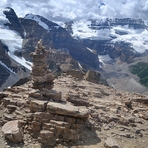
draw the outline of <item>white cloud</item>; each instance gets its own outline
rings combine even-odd
[[[61,21],[61,17],[63,22],[64,21],[71,19],[82,19],[82,18],[86,19],[90,18],[111,17],[125,17],[140,18],[147,19],[148,11],[148,0],[97,0],[55,0],[43,0],[45,1],[39,0],[10,0],[12,1],[4,0],[0,0],[0,7],[3,8],[8,6],[14,8],[16,12],[18,15],[23,17],[28,13],[32,13],[36,14],[41,15],[51,20]]]

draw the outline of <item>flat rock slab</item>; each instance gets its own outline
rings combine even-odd
[[[137,99],[132,99],[132,101],[138,102],[148,105],[148,98],[135,98]]]
[[[20,123],[19,120],[13,120],[15,121],[10,121],[4,124],[3,128],[2,126],[2,131],[4,134],[6,138],[15,143],[21,142],[22,141],[24,136],[23,132],[23,128],[22,128]]]
[[[47,105],[47,111],[50,113],[62,115],[73,117],[78,118],[88,118],[89,114],[88,109],[87,111],[86,107],[80,108],[82,107],[78,107],[68,104],[64,104],[52,102],[49,102]]]

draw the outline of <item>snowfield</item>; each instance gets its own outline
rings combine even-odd
[[[72,36],[77,39],[77,38],[84,39],[101,40],[109,40],[114,43],[123,41],[127,43],[130,43],[132,48],[134,48],[136,52],[142,53],[148,50],[148,40],[147,35],[148,37],[148,31],[145,29],[137,29],[137,30],[133,28],[129,28],[129,26],[128,25],[122,26],[117,26],[110,28],[112,29],[107,28],[103,29],[97,29],[97,30],[89,28],[91,27],[91,21],[86,21],[82,20],[84,21],[77,21],[72,25],[72,29],[73,33]],[[117,32],[123,33],[122,35]]]

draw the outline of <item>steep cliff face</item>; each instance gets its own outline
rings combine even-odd
[[[15,12],[12,8],[8,7],[2,12],[6,15],[6,17],[9,21],[11,23],[4,24],[7,26],[12,30],[14,30],[19,33],[22,38],[24,38],[25,33],[23,27],[18,18]]]
[[[0,42],[0,90],[1,90],[5,88],[14,84],[19,79],[23,77],[25,77],[29,75],[29,70],[24,67],[15,61],[10,57],[9,58],[7,51],[8,53],[8,47],[2,43],[1,39]]]
[[[110,55],[110,57],[114,59],[119,57],[123,62],[132,62],[134,58],[140,56],[141,54],[139,47],[143,48],[143,49],[140,50],[145,50],[146,48],[145,44],[147,44],[147,40],[146,42],[143,36],[143,43],[138,46],[137,48],[136,42],[139,42],[138,39],[141,40],[141,39],[136,36],[137,35],[141,36],[143,35],[137,32],[143,32],[144,34],[147,32],[148,26],[146,26],[144,22],[140,19],[136,19],[126,18],[121,19],[115,18],[117,19],[111,19],[99,20],[95,19],[86,21],[82,21],[74,22],[75,21],[66,22],[65,25],[66,30],[75,38],[81,40],[81,41],[85,46],[90,48],[92,50],[96,50],[99,55],[106,55],[106,54]]]
[[[113,19],[99,20],[101,21],[97,20],[93,19],[95,20],[90,20],[91,22],[91,28],[94,29],[110,28],[114,26],[118,26],[120,25],[122,26],[129,25],[129,27],[133,27],[135,29],[147,29],[148,27],[143,23],[145,22],[140,19],[125,18],[119,19],[120,18],[117,18]]]
[[[99,63],[97,55],[88,51],[86,47],[80,42],[79,41],[72,38],[72,37],[66,30],[55,23],[52,22],[40,16],[28,15],[23,19],[21,17],[20,21],[24,27],[26,31],[26,39],[23,40],[23,42],[22,53],[25,58],[30,59],[29,55],[31,51],[33,51],[35,45],[40,38],[42,38],[43,42],[43,44],[53,48],[58,49],[64,48],[68,50],[70,54],[74,59],[83,63],[89,66],[97,69],[98,67],[99,69]]]
[[[6,67],[6,65],[10,65],[10,60],[5,52],[6,52],[7,48],[7,47],[3,45],[5,44],[2,44],[1,40],[0,42],[0,87],[2,87],[2,86],[6,81],[9,76],[10,76],[10,72]]]

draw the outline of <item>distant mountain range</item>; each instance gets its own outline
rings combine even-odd
[[[20,78],[28,76],[29,72],[31,69],[31,60],[30,53],[34,51],[36,45],[40,38],[43,40],[43,45],[52,52],[49,57],[49,67],[54,70],[54,72],[60,71],[65,71],[71,68],[80,69],[93,69],[101,72],[104,77],[112,87],[128,91],[145,92],[146,88],[139,83],[138,76],[132,74],[129,69],[129,65],[135,64],[139,61],[146,62],[147,53],[148,45],[147,32],[148,26],[142,20],[138,19],[125,18],[121,19],[88,20],[74,21],[66,22],[61,26],[51,20],[50,21],[45,18],[44,17],[32,14],[28,14],[23,18],[19,18],[15,12],[12,8],[6,8],[2,11],[0,11],[0,69],[1,72],[0,77],[0,85],[1,89],[10,86],[16,82]],[[128,81],[128,87],[125,81]],[[50,47],[53,49],[51,51]]]

